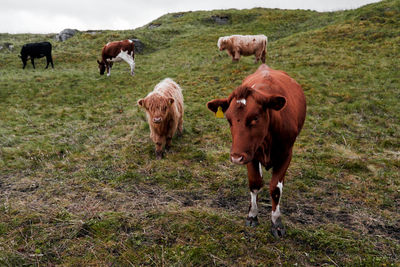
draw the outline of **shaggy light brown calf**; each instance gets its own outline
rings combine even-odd
[[[166,150],[170,149],[172,138],[177,130],[181,136],[183,128],[183,115],[184,111],[182,90],[179,85],[169,78],[168,77],[155,86],[154,90],[148,94],[145,98],[138,100],[137,104],[145,109],[150,129],[150,137],[155,144],[156,159],[161,159],[163,155],[163,146]]]
[[[268,40],[267,36],[263,35],[234,35],[230,36],[219,37],[217,45],[220,51],[227,50],[227,53],[232,57],[232,61],[239,61],[241,55],[246,56],[255,55],[255,64],[260,60],[265,64],[266,49]]]

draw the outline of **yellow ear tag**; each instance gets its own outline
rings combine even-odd
[[[216,117],[219,118],[224,118],[224,114],[222,110],[222,108],[223,107],[219,106],[217,112],[215,114]]]

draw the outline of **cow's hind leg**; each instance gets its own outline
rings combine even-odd
[[[264,49],[262,52],[261,59],[262,63],[264,63],[265,65],[266,57],[266,52]]]
[[[48,67],[50,63],[51,65],[54,70],[53,60],[52,62],[52,57],[51,56],[47,56],[46,59],[47,61],[46,70]]]
[[[258,208],[257,204],[258,194],[262,188],[263,186],[262,171],[262,167],[260,163],[256,160],[253,160],[253,161],[247,164],[248,176],[250,193],[251,199],[248,216],[246,220],[246,226],[250,226],[254,227],[258,225]]]
[[[284,177],[291,160],[292,156],[292,150],[290,150],[288,155],[285,161],[281,164],[276,167],[273,167],[272,176],[270,183],[270,193],[272,201],[272,206],[271,219],[272,223],[271,227],[271,231],[274,237],[277,238],[283,237],[285,235],[286,231],[282,223],[280,216],[281,215],[280,210],[280,200],[282,196],[283,187],[284,183]]]
[[[177,133],[178,137],[181,137],[183,133],[183,117],[182,115],[179,119],[177,129]]]
[[[31,57],[31,62],[34,69],[35,69],[34,59],[35,58]]]
[[[129,63],[131,70],[131,76],[134,76],[135,74],[134,69],[135,71],[135,63],[134,59],[130,62],[132,63]]]

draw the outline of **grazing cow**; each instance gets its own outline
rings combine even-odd
[[[272,176],[269,187],[272,203],[272,232],[275,237],[283,236],[285,231],[280,218],[280,210],[279,205],[284,183],[284,177],[292,157],[292,151],[294,143],[303,125],[306,114],[306,101],[301,87],[297,82],[282,71],[272,69],[263,63],[255,73],[251,74],[243,81],[242,85],[238,87],[226,98],[213,100],[207,103],[208,108],[213,112],[217,112],[220,106],[230,125],[232,140],[230,158],[233,163],[247,166],[251,200],[246,225],[257,226],[258,220],[257,195],[263,187],[262,166],[268,170],[272,167]]]
[[[234,35],[230,36],[219,37],[217,45],[220,51],[227,50],[228,55],[232,56],[232,61],[239,61],[241,55],[246,56],[255,55],[255,64],[260,60],[265,64],[265,60],[268,38],[264,35]]]
[[[52,51],[52,47],[51,43],[47,42],[40,42],[38,43],[30,43],[23,45],[19,57],[21,58],[23,65],[23,70],[25,67],[28,59],[30,58],[34,69],[35,69],[34,58],[41,58],[45,56],[46,58],[47,64],[45,68],[47,69],[49,65],[50,62],[53,69],[54,67],[51,52]]]
[[[135,63],[134,58],[134,45],[133,41],[129,40],[122,41],[116,41],[108,43],[103,47],[102,52],[102,61],[96,60],[99,66],[100,72],[102,76],[107,69],[107,76],[110,76],[110,72],[113,64],[113,62],[117,62],[123,60],[129,64],[131,69],[131,75],[134,76]]]
[[[137,104],[145,109],[150,129],[150,136],[154,143],[155,143],[156,151],[155,151],[157,159],[161,159],[163,155],[163,148],[165,144],[166,151],[170,149],[172,138],[177,130],[181,136],[183,128],[183,115],[184,111],[182,90],[179,85],[169,78],[166,78],[155,86],[154,90],[151,92],[143,99],[138,100]]]

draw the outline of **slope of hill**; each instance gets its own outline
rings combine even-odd
[[[82,32],[63,43],[54,42],[53,35],[0,34],[0,43],[14,43],[15,50],[0,50],[0,265],[13,266],[36,265],[94,266],[159,265],[198,266],[221,265],[375,265],[397,265],[400,261],[400,153],[399,57],[400,51],[400,0],[391,0],[365,6],[356,10],[324,13],[310,11],[269,9],[225,10],[168,14],[145,26],[131,31],[101,31],[95,35]],[[307,97],[308,109],[305,126],[295,145],[293,159],[288,171],[282,201],[283,220],[288,229],[284,240],[275,240],[270,233],[270,202],[267,190],[260,196],[260,227],[246,228],[244,222],[249,202],[246,168],[229,163],[230,132],[226,121],[214,117],[204,104],[212,98],[227,96],[248,75],[257,69],[252,57],[246,57],[236,64],[215,46],[218,38],[223,35],[263,33],[269,37],[267,64],[274,68],[284,70],[301,84]],[[183,138],[173,138],[172,150],[161,160],[156,160],[144,112],[136,106],[136,101],[151,91],[156,83],[166,77],[171,77],[184,88],[185,117]],[[110,78],[99,75],[96,61],[104,44],[110,41],[138,37],[146,46],[144,53],[136,56],[136,77],[129,76],[129,67],[124,63],[115,64]],[[24,71],[17,56],[23,43],[44,40],[52,41],[55,69],[44,70],[45,60],[37,60],[36,71],[29,64]],[[223,26],[213,22],[213,16],[227,17],[230,21]],[[265,172],[265,182],[269,181],[270,174]]]

